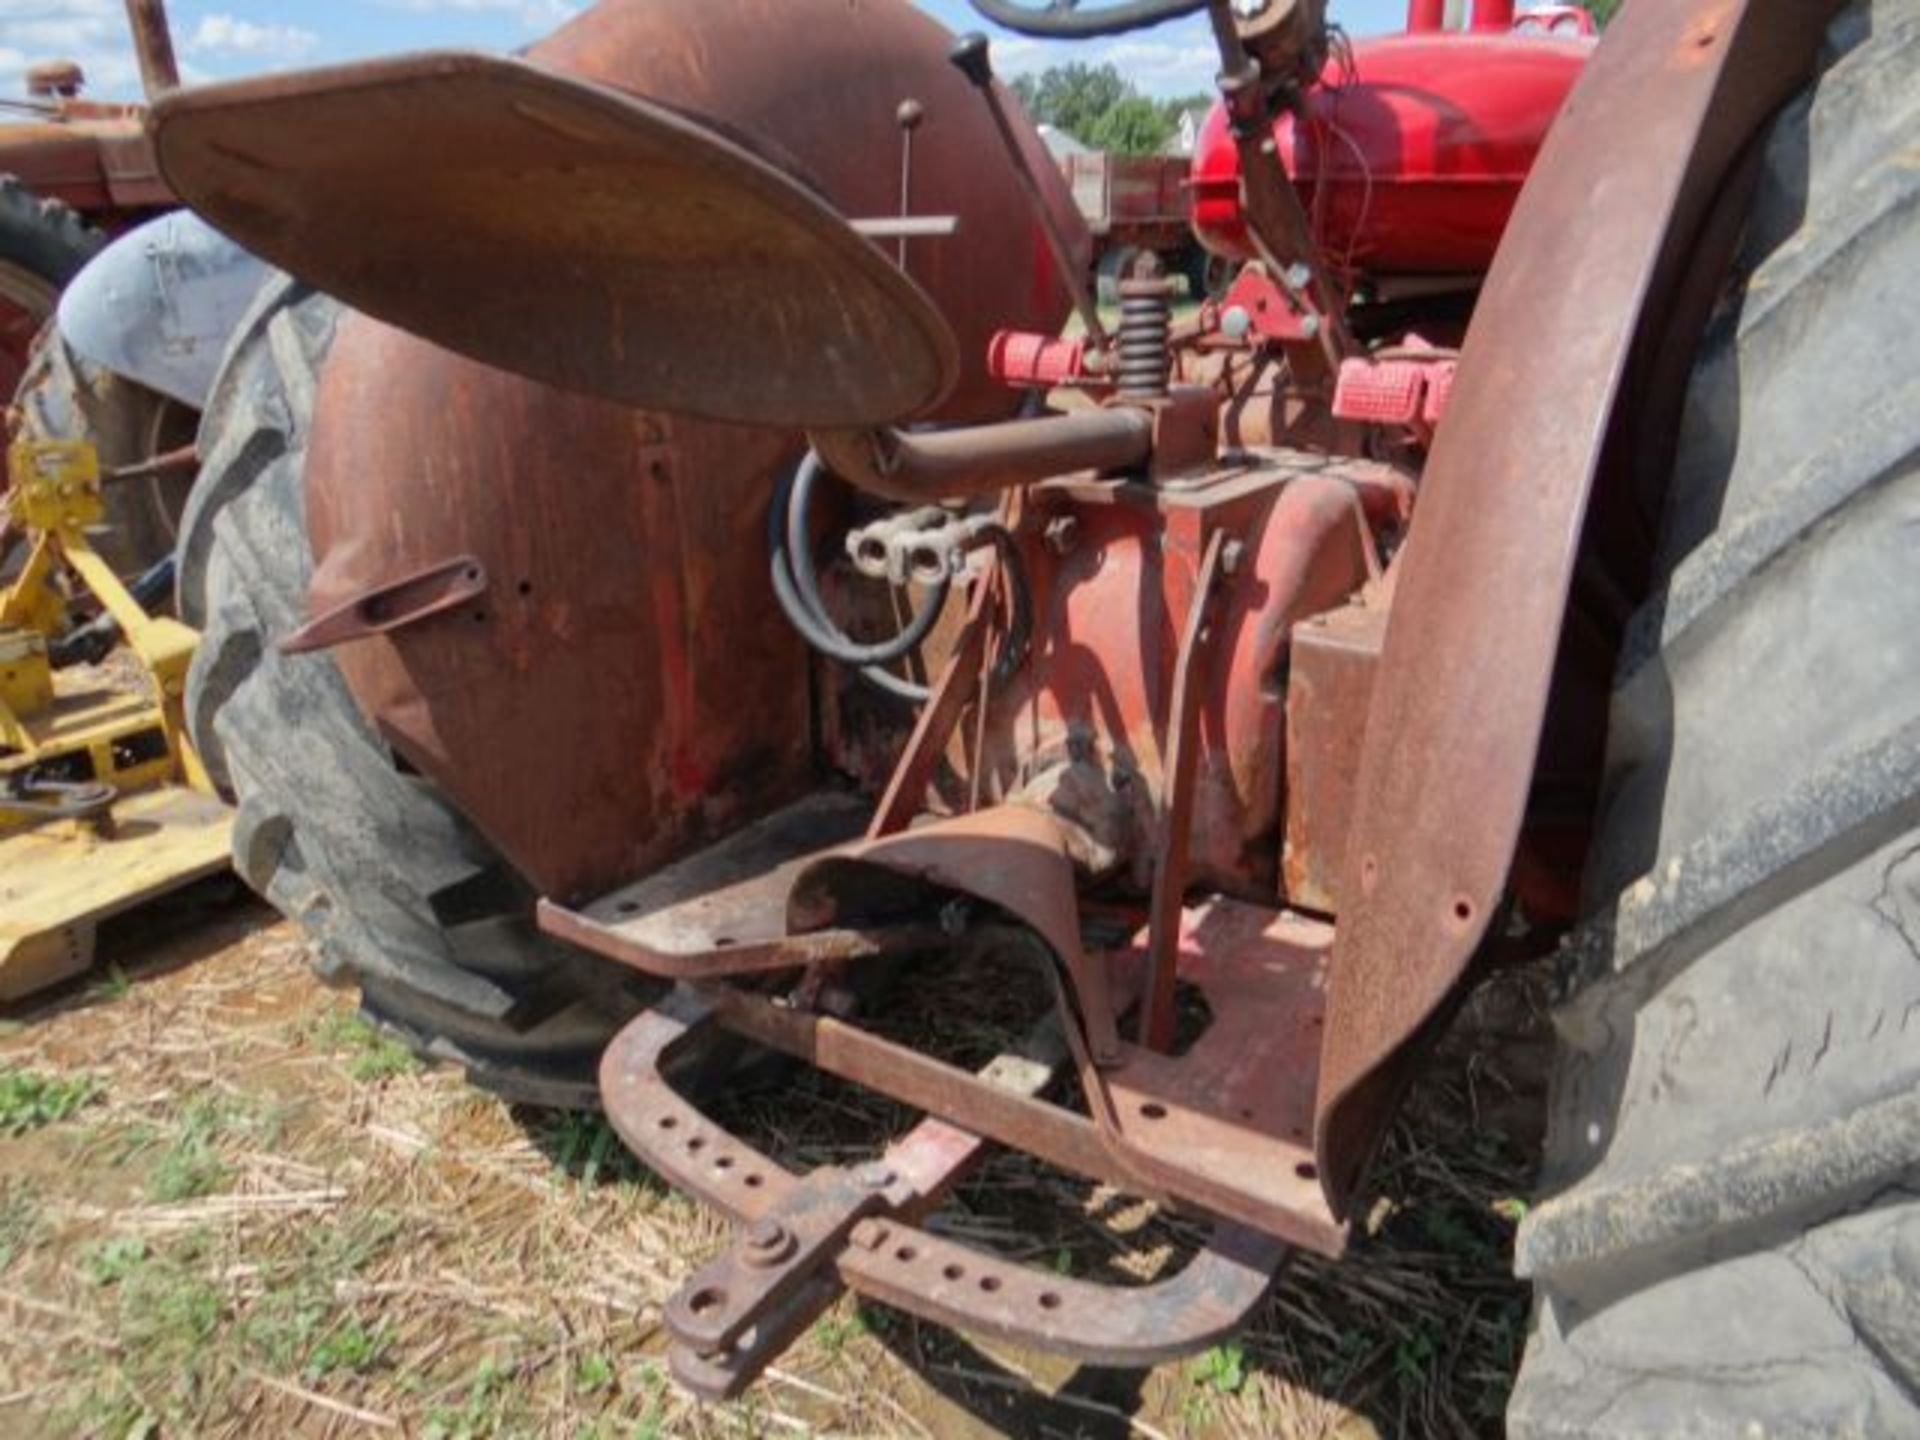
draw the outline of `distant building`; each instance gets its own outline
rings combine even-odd
[[[1052,155],[1057,159],[1073,155],[1091,153],[1090,148],[1071,135],[1050,124],[1041,124],[1038,128],[1039,135]]]
[[[1198,147],[1200,133],[1204,125],[1207,111],[1196,107],[1183,111],[1179,117],[1174,135],[1168,144],[1166,153],[1181,156],[1191,156]]]

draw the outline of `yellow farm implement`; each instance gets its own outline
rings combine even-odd
[[[0,1002],[11,1001],[82,973],[92,965],[98,922],[173,888],[218,871],[227,863],[230,815],[212,791],[183,726],[183,696],[197,635],[178,620],[151,615],[89,542],[88,531],[105,516],[101,466],[92,445],[82,441],[19,441],[8,452],[9,487],[0,516],[0,541],[10,532],[30,540],[29,556],[16,578],[0,590]],[[62,579],[90,594],[119,629],[132,664],[55,668],[49,642],[67,627],[72,593]]]

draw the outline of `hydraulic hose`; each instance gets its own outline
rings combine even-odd
[[[951,580],[942,579],[922,602],[906,626],[891,640],[866,645],[845,634],[831,619],[821,596],[810,544],[810,520],[813,491],[826,467],[811,450],[776,493],[769,511],[768,534],[771,579],[777,601],[791,624],[813,648],[837,662],[857,668],[862,677],[887,693],[917,705],[930,697],[929,689],[883,669],[919,649],[937,623],[950,592]],[[1021,558],[1011,534],[1001,525],[987,532],[995,547],[1012,601],[1008,632],[994,668],[993,684],[1004,684],[1023,664],[1032,639],[1033,605]]]
[[[809,542],[809,520],[813,490],[824,467],[811,450],[794,472],[783,481],[768,512],[768,534],[771,578],[776,599],[789,622],[813,648],[837,662],[857,668],[861,676],[885,692],[913,704],[925,703],[930,693],[927,688],[882,669],[918,649],[937,623],[951,586],[946,580],[937,585],[896,638],[864,645],[841,631],[829,616],[819,590]]]

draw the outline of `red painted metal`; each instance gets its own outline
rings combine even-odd
[[[1503,33],[1513,28],[1515,13],[1515,0],[1473,0],[1471,26],[1474,31]]]
[[[1591,46],[1502,35],[1419,34],[1355,42],[1352,78],[1330,67],[1321,86],[1307,96],[1304,123],[1283,115],[1274,128],[1280,155],[1314,220],[1315,234],[1333,262],[1367,273],[1476,274],[1487,270],[1545,136],[1591,51]],[[1239,158],[1223,107],[1216,105],[1205,122],[1193,162],[1195,228],[1210,249],[1237,258],[1253,258],[1241,199]]]
[[[1446,21],[1446,0],[1409,0],[1406,30],[1410,33],[1428,33],[1444,30]]]
[[[1015,386],[1049,388],[1092,380],[1085,366],[1087,343],[1084,337],[1064,338],[1026,332],[1001,331],[994,336],[989,346],[988,372],[1001,382]]]
[[[1447,421],[1438,433],[1400,569],[1360,765],[1316,1116],[1316,1150],[1330,1198],[1342,1214],[1392,1109],[1411,1044],[1461,980],[1505,889],[1526,810],[1588,502],[1611,424],[1635,418],[1615,409],[1635,342],[1659,343],[1703,224],[1736,157],[1781,101],[1806,80],[1830,11],[1826,5],[1778,8],[1744,0],[1627,5],[1548,144],[1481,299],[1458,371]]]

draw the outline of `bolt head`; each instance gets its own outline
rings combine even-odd
[[[791,1233],[779,1221],[769,1218],[762,1218],[751,1225],[744,1236],[745,1264],[756,1269],[770,1269],[779,1265],[791,1255],[798,1245]]]
[[[1252,319],[1250,314],[1243,306],[1235,305],[1227,308],[1221,315],[1220,324],[1222,333],[1234,340],[1243,339],[1252,329]]]
[[[895,1172],[888,1164],[876,1161],[863,1165],[858,1172],[858,1178],[861,1184],[872,1190],[883,1190],[892,1185],[897,1177]]]
[[[746,1241],[751,1248],[764,1251],[777,1250],[787,1238],[786,1228],[778,1221],[770,1218],[763,1218],[754,1222],[747,1232]]]

